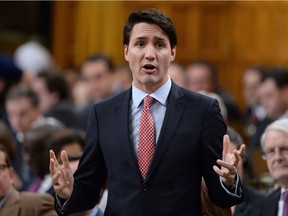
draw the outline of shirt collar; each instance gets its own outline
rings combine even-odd
[[[284,195],[283,194],[288,191],[287,188],[285,188],[281,187],[281,193],[280,200],[284,200]]]
[[[0,200],[0,207],[1,209],[6,202],[10,194],[12,189],[10,188],[9,192],[5,195],[6,196],[2,198],[4,199]]]
[[[132,83],[132,100],[136,107],[138,108],[140,105],[143,99],[148,95],[149,95],[155,99],[164,106],[166,106],[167,102],[168,95],[170,91],[172,84],[170,77],[169,78],[167,81],[167,82],[154,92],[150,94],[148,94],[139,89]]]

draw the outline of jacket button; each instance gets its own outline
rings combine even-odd
[[[144,184],[143,187],[143,191],[146,192],[148,191],[148,186]]]

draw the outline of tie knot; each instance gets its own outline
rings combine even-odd
[[[154,100],[154,98],[148,95],[144,98],[144,107],[150,107],[152,104]]]

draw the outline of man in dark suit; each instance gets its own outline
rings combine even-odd
[[[133,12],[129,17],[124,29],[124,55],[129,64],[133,74],[133,83],[132,88],[114,97],[95,105],[90,116],[87,130],[85,150],[73,178],[66,153],[62,152],[61,156],[63,167],[58,164],[53,151],[50,151],[50,171],[54,188],[57,194],[56,208],[59,214],[66,215],[70,213],[92,208],[96,203],[101,190],[107,179],[108,185],[108,199],[105,215],[134,216],[179,216],[202,215],[200,193],[202,175],[205,180],[211,200],[216,204],[222,207],[232,206],[243,200],[242,188],[236,167],[245,145],[238,151],[228,152],[229,138],[224,136],[224,148],[222,148],[222,139],[226,131],[226,127],[223,121],[218,104],[215,100],[187,90],[180,87],[173,83],[167,73],[170,62],[175,59],[177,39],[175,29],[169,17],[154,9],[149,9],[138,12]],[[220,159],[222,151],[225,161]],[[143,114],[148,119],[143,122]],[[154,122],[154,126],[149,125]]]
[[[288,133],[288,118],[284,118],[275,121],[267,126],[261,138],[261,143],[262,149],[264,153],[264,157],[266,160],[268,169],[270,174],[275,181],[275,190],[268,195],[264,201],[264,204],[262,210],[262,216],[269,216],[273,215],[284,216],[288,215],[288,199],[287,195],[288,181],[288,145],[287,141]]]

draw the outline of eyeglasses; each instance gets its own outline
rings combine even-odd
[[[288,156],[288,147],[286,147],[282,146],[284,147],[279,147],[275,148],[267,149],[264,153],[262,157],[265,160],[270,159],[274,157],[275,157],[276,153],[277,153],[281,156]]]
[[[0,174],[2,172],[7,168],[9,167],[5,164],[0,164]]]

